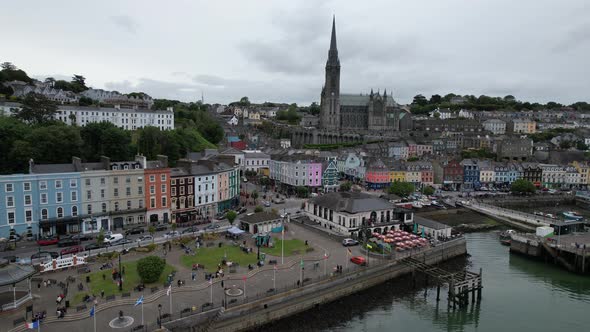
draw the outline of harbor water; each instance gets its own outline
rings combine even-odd
[[[590,278],[570,273],[555,266],[509,253],[507,247],[499,245],[497,232],[466,234],[469,257],[459,258],[445,264],[442,268],[457,271],[465,267],[473,271],[483,270],[483,289],[481,301],[462,309],[447,309],[446,288],[441,289],[441,302],[436,302],[436,288],[425,285],[425,280],[419,279],[415,290],[409,276],[392,281],[312,310],[260,328],[265,331],[491,331],[587,331],[590,325]]]

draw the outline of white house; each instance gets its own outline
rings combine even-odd
[[[417,226],[419,232],[424,231],[425,236],[429,236],[437,240],[443,238],[450,238],[452,230],[450,226],[428,219],[417,216],[414,217],[414,222]]]
[[[238,125],[239,120],[238,119],[236,116],[237,115],[233,115],[231,119],[228,122],[229,125],[234,126]]]
[[[75,124],[79,126],[84,126],[89,123],[109,122],[123,129],[133,130],[149,126],[153,126],[163,130],[170,130],[174,129],[174,112],[171,106],[165,110],[158,110],[123,108],[116,106],[113,108],[60,105],[53,119],[61,121],[69,125]]]
[[[501,135],[505,134],[506,130],[506,122],[502,120],[496,119],[490,119],[483,122],[484,129],[491,132],[496,135]]]
[[[270,166],[270,155],[264,153],[259,150],[244,150],[245,164],[245,169],[249,171],[254,171],[258,173],[261,169],[268,169]]]
[[[290,148],[291,146],[291,140],[287,138],[283,138],[281,139],[280,140],[280,144],[281,148],[286,149]]]
[[[282,227],[282,218],[278,214],[271,212],[260,212],[258,213],[250,213],[243,217],[239,220],[241,228],[247,232],[253,234],[264,233],[268,233],[272,232],[272,229]]]

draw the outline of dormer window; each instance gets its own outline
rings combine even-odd
[[[117,165],[113,165],[112,168],[114,170],[118,170],[118,166]]]

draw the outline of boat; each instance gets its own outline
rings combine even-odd
[[[544,216],[544,213],[539,211],[535,211],[534,214],[535,215]]]
[[[499,234],[500,239],[502,240],[511,239],[511,235],[516,234],[516,231],[510,229],[505,231],[504,231]]]
[[[549,213],[544,216],[551,219],[556,219],[556,216],[552,214]]]
[[[562,214],[565,218],[569,220],[573,220],[578,221],[583,219],[583,216],[574,211],[564,211],[566,212],[562,212]]]
[[[502,245],[509,246],[511,245],[511,239],[501,239],[500,242]]]
[[[413,207],[418,209],[423,207],[423,206],[420,202],[416,201],[414,201],[411,203]]]

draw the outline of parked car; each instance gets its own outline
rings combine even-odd
[[[271,205],[272,204],[268,201],[264,201],[264,203],[263,203],[265,207],[270,207]]]
[[[59,241],[57,244],[58,247],[67,247],[77,245],[79,242],[79,240],[71,238],[72,237],[68,237],[60,240]]]
[[[110,242],[110,245],[113,246],[127,244],[132,243],[132,241],[126,238],[123,238]]]
[[[247,212],[247,208],[246,207],[242,207],[236,211],[238,214],[242,214]]]
[[[145,230],[144,229],[143,227],[137,226],[139,227],[134,227],[130,229],[126,230],[125,235],[136,234],[143,234]]]
[[[104,245],[100,245],[97,243],[93,243],[89,244],[85,246],[85,250],[94,250],[99,249],[104,247]]]
[[[168,226],[165,224],[159,224],[155,226],[155,230],[158,231],[163,231],[167,230]]]
[[[59,238],[57,237],[46,237],[38,240],[37,243],[40,246],[45,246],[57,244],[59,242]]]
[[[164,235],[165,238],[174,238],[180,236],[180,233],[177,231],[171,231],[165,234]]]
[[[17,261],[18,259],[18,257],[13,255],[11,256],[7,256],[3,257],[4,260],[5,258],[8,262],[13,263]]]
[[[197,227],[195,226],[192,226],[188,227],[183,230],[182,229],[182,234],[193,233],[197,232],[199,231]]]
[[[351,257],[350,261],[355,264],[363,266],[366,266],[366,259],[364,257],[360,256],[354,256],[352,257]]]
[[[136,239],[138,240],[135,241],[139,242],[148,241],[154,240],[153,239],[152,235],[143,235]]]
[[[212,224],[208,225],[206,228],[205,226],[205,230],[214,230],[219,228],[221,227],[217,224]]]
[[[84,249],[83,247],[79,245],[75,245],[61,250],[60,253],[62,255],[76,254],[84,251]]]
[[[85,241],[91,240],[93,239],[92,235],[88,234],[83,234],[79,233],[71,236],[71,238],[76,240]]]
[[[113,242],[123,239],[124,237],[123,235],[118,233],[113,233],[115,234],[112,234],[105,236],[104,241],[105,245],[113,245]]]
[[[354,246],[359,244],[359,242],[358,241],[351,238],[347,238],[342,240],[342,245],[345,246]]]
[[[53,257],[49,252],[44,251],[36,253],[35,253],[31,255],[31,264],[35,265],[45,263],[50,261],[54,258]]]

